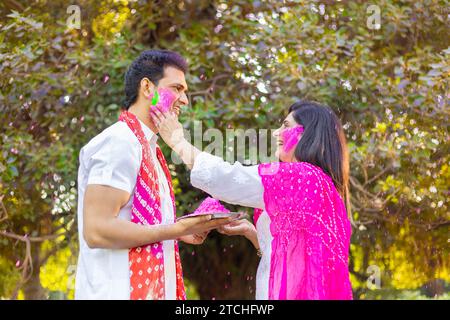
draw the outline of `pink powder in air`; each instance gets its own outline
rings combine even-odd
[[[281,135],[283,142],[283,150],[284,152],[288,152],[297,145],[304,130],[303,126],[297,126],[293,127],[284,129],[281,133]]]

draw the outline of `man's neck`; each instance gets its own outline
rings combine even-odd
[[[134,104],[127,110],[132,113],[149,128],[157,135],[158,131],[156,127],[153,123],[149,118],[147,114],[148,111],[147,111],[145,106],[140,106],[136,104]]]

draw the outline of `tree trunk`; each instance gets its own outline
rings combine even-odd
[[[31,253],[33,265],[33,271],[29,280],[23,285],[23,289],[24,295],[26,300],[38,300],[47,299],[47,295],[46,291],[42,286],[40,280],[40,261],[39,257],[40,253],[40,243],[31,243]]]
[[[422,286],[422,291],[427,297],[434,298],[439,296],[445,293],[446,290],[445,285],[445,281],[441,279],[432,279]]]

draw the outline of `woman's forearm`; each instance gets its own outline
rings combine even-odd
[[[187,165],[189,169],[192,169],[196,158],[201,152],[200,150],[199,150],[186,140],[182,139],[181,141],[172,146],[170,146],[173,150],[173,151],[179,155],[183,162]]]
[[[259,242],[257,236],[257,232],[253,225],[252,224],[252,228],[249,228],[249,229],[244,235],[254,246],[258,251],[260,249]]]

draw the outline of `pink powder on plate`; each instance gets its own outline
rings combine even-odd
[[[183,216],[182,218],[202,215],[206,215],[214,213],[230,213],[230,211],[226,208],[217,200],[213,198],[209,197],[207,197],[194,212],[194,213]]]
[[[194,212],[194,214],[198,214],[219,213],[228,213],[231,211],[226,208],[217,200],[211,197],[207,197]]]
[[[304,130],[303,126],[297,126],[293,127],[284,129],[281,133],[281,135],[283,142],[283,150],[284,152],[288,152],[297,145]]]

